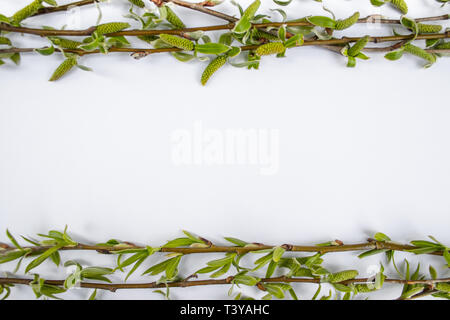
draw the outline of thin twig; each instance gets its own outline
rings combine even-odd
[[[202,286],[225,285],[232,284],[235,278],[232,276],[224,279],[191,280],[168,283],[167,284],[155,282],[145,283],[114,283],[101,283],[81,282],[76,286],[83,288],[106,290],[113,292],[118,290],[135,289],[153,289],[170,287],[168,288],[182,288]],[[300,278],[278,277],[261,279],[259,283],[298,283],[319,284],[324,282],[320,279]],[[450,282],[450,278],[443,278],[445,279],[427,280],[412,280],[390,279],[385,279],[385,283],[415,285],[420,284],[433,285],[437,283],[446,283]],[[32,279],[12,278],[0,278],[0,285],[12,284],[13,285],[28,285],[34,281]],[[367,278],[361,278],[359,279],[354,279],[341,282],[339,284],[345,285],[356,284],[373,284],[373,279]],[[64,286],[64,280],[46,280],[45,284],[57,286],[61,287]]]
[[[374,250],[374,249],[381,250],[410,251],[419,248],[411,245],[398,244],[389,242],[370,241],[365,243],[333,246],[315,246],[293,245],[282,245],[286,250],[290,252],[328,253],[359,251]],[[264,245],[260,244],[244,247],[228,246],[218,246],[212,245],[208,247],[188,248],[181,247],[177,248],[170,248],[162,247],[160,252],[169,253],[195,254],[198,253],[227,253],[231,252],[241,254],[262,250],[275,248],[275,246]],[[130,244],[125,247],[103,246],[95,245],[79,244],[74,246],[66,246],[59,249],[62,251],[71,251],[75,250],[88,251],[97,251],[103,253],[114,253],[121,250],[128,249],[144,249],[147,247]],[[32,246],[22,248],[28,250],[32,253],[38,253],[48,250],[52,246]],[[0,252],[8,252],[16,249],[12,247],[8,247]],[[443,252],[435,252],[431,255],[437,255],[441,256]]]

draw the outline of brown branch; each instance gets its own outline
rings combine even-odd
[[[0,31],[12,32],[29,34],[41,36],[89,36],[96,31],[96,27],[95,26],[82,30],[52,30],[12,26],[5,23],[0,23]],[[149,35],[172,34],[176,34],[181,35],[187,32],[202,31],[207,31],[230,30],[234,27],[234,23],[228,23],[230,24],[199,27],[188,28],[176,30],[171,29],[161,30],[129,30],[108,34],[108,36],[142,36]],[[320,44],[325,45],[331,45],[354,42],[360,39],[360,37],[345,37],[340,39],[320,40],[306,40],[305,45],[316,45]],[[389,36],[371,37],[369,41],[376,43],[391,41],[399,41],[412,39],[415,35],[397,35],[395,36]],[[279,27],[283,25],[290,26],[304,26],[309,24],[306,22],[288,22],[284,23],[274,22],[265,23],[253,24],[253,27],[258,28]],[[417,36],[417,40],[450,38],[450,30],[444,33],[430,34],[421,34]]]
[[[305,40],[303,45],[296,47],[309,46],[319,46],[336,51],[338,47],[333,48],[332,46],[337,46],[355,42],[362,38],[358,37],[343,37],[345,38],[326,40]],[[174,48],[163,48],[159,49],[143,48],[118,48],[114,47],[109,49],[109,52],[123,53],[140,54],[147,55],[156,53],[177,52],[183,51],[182,49]],[[377,43],[390,42],[398,42],[408,40],[414,37],[410,35],[406,35],[404,36],[393,36],[371,37],[369,38],[369,42]],[[417,35],[416,40],[435,39],[441,39],[450,38],[450,32],[445,33]],[[19,53],[34,52],[35,48],[10,48],[6,49],[0,49],[0,53]],[[91,51],[86,51],[79,49],[66,49],[63,51],[70,53],[74,53],[81,56],[101,53],[97,50]],[[373,51],[384,52],[393,50],[396,45],[384,48],[367,48],[366,51]],[[240,47],[242,51],[247,51],[256,50],[260,45],[249,45]],[[447,53],[450,51],[446,49],[439,50],[427,50],[433,53]],[[67,32],[67,30],[59,30],[62,32]],[[113,34],[123,34],[123,32]]]
[[[374,250],[374,249],[381,250],[408,251],[419,248],[411,245],[398,244],[389,242],[369,241],[365,243],[333,246],[313,246],[291,245],[282,245],[288,252],[300,252],[319,253],[323,254],[328,253],[359,251]],[[182,247],[176,248],[170,248],[162,247],[160,252],[167,253],[198,254],[196,253],[229,253],[231,252],[241,254],[258,251],[258,250],[273,249],[275,246],[264,245],[260,244],[255,244],[247,247],[225,246],[218,246],[212,245],[208,247],[200,248],[186,248]],[[113,246],[101,246],[97,245],[77,244],[79,245],[62,247],[60,251],[71,251],[75,250],[88,251],[96,251],[102,253],[115,253],[118,251],[126,249],[144,249],[147,247],[130,244],[126,246],[118,248]],[[32,253],[44,252],[52,246],[32,246],[30,247],[22,247]],[[12,246],[0,251],[0,253],[15,250]],[[441,256],[444,252],[435,252],[431,255],[437,255]]]
[[[192,3],[180,0],[149,0],[152,2],[156,5],[159,6],[163,5],[165,3],[170,2],[182,7],[183,7],[203,13],[209,15],[231,22],[237,22],[239,19],[235,17],[225,14],[211,9],[206,8],[204,4],[200,3]]]
[[[209,4],[209,2],[205,1],[198,3],[191,3],[180,0],[149,0],[152,2],[160,6],[162,3],[169,2],[197,11],[220,18],[230,22],[235,22],[239,20],[232,16],[206,8]],[[93,4],[98,0],[82,0],[54,7],[47,7],[39,9],[37,13],[33,16],[57,12],[65,11],[73,7],[78,7]],[[401,24],[400,19],[387,19],[377,15],[371,15],[364,18],[359,19],[357,23],[364,23],[373,24],[377,23],[386,24]],[[419,18],[415,19],[416,22],[427,22],[449,20],[450,16],[446,14],[438,16]]]
[[[85,288],[107,290],[113,292],[118,290],[135,289],[153,289],[170,287],[168,288],[182,288],[202,286],[223,285],[227,285],[233,283],[235,277],[231,276],[224,279],[192,280],[186,280],[164,284],[164,283],[153,282],[147,283],[136,283],[132,284],[124,283],[118,283],[114,284],[106,283],[79,282],[78,287]],[[270,283],[298,283],[319,284],[324,282],[320,279],[300,278],[278,277],[272,278],[264,278],[260,280],[259,284]],[[445,279],[427,280],[412,280],[390,279],[385,279],[385,283],[414,285],[423,284],[432,286],[438,283],[446,283],[450,282],[450,278],[443,278]],[[30,285],[33,281],[32,279],[12,278],[4,278],[0,278],[0,285],[5,285],[9,284],[16,285]],[[339,284],[347,285],[354,284],[373,284],[373,279],[367,278],[361,278],[359,279],[354,279],[341,282]],[[46,280],[45,284],[57,286],[61,287],[64,286],[64,280]]]
[[[51,13],[65,11],[73,7],[78,7],[93,4],[98,1],[96,0],[83,0],[81,1],[73,2],[68,4],[52,7],[44,7],[38,10],[33,16],[36,16]]]

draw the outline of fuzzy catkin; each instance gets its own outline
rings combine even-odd
[[[370,286],[366,284],[359,284],[355,286],[355,289],[360,293],[367,293],[371,292],[376,291],[376,290],[373,285],[371,286]]]
[[[139,8],[143,8],[145,7],[145,3],[141,0],[129,0],[129,2],[136,6],[141,7]]]
[[[338,283],[352,279],[356,278],[358,275],[359,274],[358,271],[354,270],[347,270],[345,271],[340,272],[333,274],[331,274],[328,279],[330,283]]]
[[[110,22],[112,23],[107,23],[98,25],[96,31],[97,33],[101,35],[106,34],[118,32],[130,27],[130,24],[123,22]]]
[[[268,43],[260,46],[256,49],[255,53],[259,56],[261,56],[277,54],[284,52],[286,48],[285,47],[283,43],[279,42],[271,42],[273,43]]]
[[[59,79],[68,72],[75,66],[77,65],[77,59],[73,57],[69,57],[71,58],[68,58],[58,66],[58,67],[54,72],[49,81],[55,81]]]
[[[76,49],[83,43],[76,41],[72,40],[58,37],[53,37],[49,39],[56,45],[62,48],[67,49]]]
[[[394,6],[404,14],[407,14],[408,12],[408,6],[405,0],[390,0],[390,1],[392,4]]]
[[[348,55],[352,57],[354,57],[358,55],[366,46],[369,41],[370,37],[369,36],[365,36],[356,42],[353,46],[348,49]]]
[[[266,32],[262,30],[258,29],[254,29],[253,33],[253,37],[257,39],[263,39],[275,41],[273,40],[279,40],[279,38],[275,35],[268,32]]]
[[[182,49],[186,51],[190,51],[194,50],[194,43],[191,41],[187,39],[180,37],[172,35],[164,34],[160,34],[160,39],[165,42],[165,43],[177,48]]]
[[[411,44],[407,44],[403,47],[405,51],[406,52],[426,60],[432,63],[436,62],[436,56],[428,52],[421,48]]]
[[[205,85],[215,72],[225,65],[227,58],[224,56],[219,56],[212,61],[211,61],[209,65],[207,66],[202,75],[201,80],[202,85]]]
[[[14,23],[19,23],[29,17],[35,14],[42,6],[42,0],[34,0],[33,2],[16,12],[11,18]]]
[[[437,284],[436,285],[436,289],[438,289],[440,291],[447,292],[445,293],[450,293],[450,283],[439,283]]]
[[[346,19],[338,20],[336,22],[335,30],[343,30],[348,28],[352,26],[359,21],[360,14],[361,13],[357,12],[350,17]]]
[[[441,25],[425,24],[424,24],[421,23],[417,24],[419,34],[420,33],[437,33],[441,31],[442,30],[442,26]]]
[[[450,49],[450,42],[447,42],[440,44],[435,47],[435,49]]]
[[[167,14],[166,19],[167,21],[178,29],[183,29],[186,27],[184,23],[182,21],[170,7],[166,6]]]

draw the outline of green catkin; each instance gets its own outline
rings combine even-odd
[[[255,53],[259,56],[271,55],[275,54],[279,54],[285,51],[285,47],[283,43],[279,42],[271,42],[273,43],[268,43],[260,46],[256,49]]]
[[[224,56],[219,56],[212,61],[211,61],[204,71],[201,78],[201,82],[203,86],[205,85],[215,72],[225,65],[227,58]]]
[[[20,10],[15,13],[11,18],[12,21],[17,24],[29,17],[35,14],[42,6],[41,2],[43,1],[41,0],[35,0]]]
[[[450,283],[439,283],[437,284],[436,285],[436,289],[438,289],[440,291],[447,292],[445,293],[450,293]]]
[[[330,275],[328,279],[330,283],[338,283],[352,279],[356,278],[358,275],[359,274],[358,271],[354,270],[348,270],[340,272]]]
[[[114,22],[110,23],[107,23],[98,25],[96,31],[97,33],[101,35],[106,34],[113,33],[121,31],[130,27],[130,24],[123,22]]]
[[[182,29],[186,28],[185,24],[182,21],[170,7],[166,6],[167,13],[166,20],[171,24],[178,29]]]
[[[408,6],[405,0],[390,0],[390,1],[392,4],[394,6],[404,14],[407,14],[408,12]]]
[[[355,286],[355,289],[360,293],[367,293],[372,292],[377,290],[372,286],[370,286],[366,284],[359,284]]]
[[[275,41],[273,40],[279,40],[279,38],[275,35],[268,32],[262,31],[264,30],[254,29],[253,33],[253,37],[256,39],[263,39]]]
[[[72,69],[73,67],[77,65],[77,59],[73,57],[69,57],[71,58],[67,58],[64,62],[60,64],[53,74],[49,80],[50,81],[55,81],[59,79]]]
[[[138,7],[143,8],[145,7],[145,3],[141,0],[129,0],[129,2]]]
[[[429,53],[423,49],[414,45],[410,44],[407,44],[403,47],[405,51],[406,52],[426,60],[432,63],[436,62],[436,56],[432,55],[434,54]]]
[[[360,17],[360,13],[358,12],[356,12],[350,17],[346,19],[338,20],[336,22],[335,30],[343,30],[348,28],[352,26],[357,23]]]
[[[441,31],[442,30],[442,26],[440,25],[427,24],[423,24],[419,23],[418,25],[417,23],[418,28],[418,32],[422,34],[425,33],[437,33]]]
[[[369,41],[370,37],[369,36],[365,36],[356,42],[353,46],[349,48],[347,53],[348,53],[349,56],[354,57],[358,55],[366,46]]]
[[[78,47],[79,46],[83,44],[83,43],[76,41],[68,39],[57,37],[51,37],[50,39],[55,45],[60,47],[64,49],[77,49]]]
[[[164,34],[160,34],[160,39],[165,42],[165,43],[177,48],[182,49],[186,51],[190,51],[194,50],[194,43],[191,41],[187,39],[180,37],[172,35]]]
[[[435,49],[450,49],[450,42],[447,42],[440,44],[435,47]]]

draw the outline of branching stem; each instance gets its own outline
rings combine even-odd
[[[114,284],[106,283],[79,282],[78,286],[82,288],[97,289],[114,292],[118,290],[133,289],[144,289],[173,288],[182,288],[203,286],[224,285],[228,285],[233,283],[234,277],[232,276],[223,279],[191,280],[168,283],[167,284],[155,282],[145,283],[118,283]],[[305,278],[292,278],[281,276],[283,277],[265,278],[261,279],[259,283],[296,283],[319,284],[324,282],[321,279]],[[385,279],[385,283],[398,284],[404,285],[405,284],[412,285],[423,284],[432,286],[438,283],[446,283],[450,282],[450,278],[442,278],[444,279],[428,280],[413,280],[391,279]],[[0,285],[4,284],[23,285],[28,285],[34,281],[32,279],[12,278],[4,278],[0,278]],[[343,285],[358,284],[373,284],[373,279],[367,278],[360,278],[345,281],[338,283]],[[46,280],[45,284],[57,286],[61,287],[64,286],[64,280]],[[427,292],[427,295],[434,293],[434,291],[430,292]],[[422,297],[423,295],[417,295],[417,298]]]

